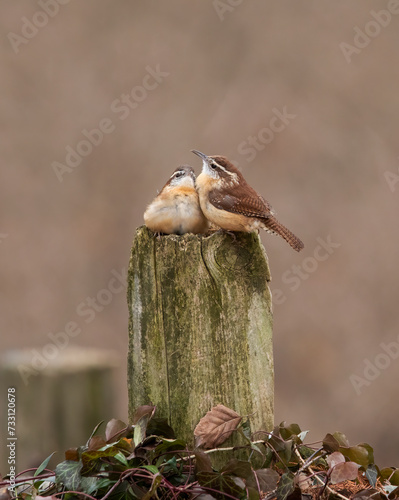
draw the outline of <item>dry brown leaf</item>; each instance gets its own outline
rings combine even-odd
[[[197,447],[208,448],[208,449],[217,447],[230,437],[232,433],[237,427],[243,418],[234,411],[220,404],[211,409],[200,421],[194,430],[194,434]]]
[[[345,458],[343,454],[339,452],[333,452],[331,455],[327,456],[326,460],[330,468],[331,469],[340,463],[345,463]]]
[[[343,463],[339,463],[333,467],[330,478],[331,484],[337,484],[347,480],[354,480],[357,478],[358,474],[359,465],[353,462],[347,462]]]

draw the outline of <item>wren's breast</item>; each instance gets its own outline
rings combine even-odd
[[[185,187],[171,188],[169,187],[161,193],[147,209],[144,215],[144,219],[146,224],[152,231],[167,234],[203,233],[207,231],[209,223],[205,218],[199,206],[199,202],[197,193],[195,189]]]
[[[205,232],[208,227],[208,223],[204,217],[199,205],[199,201],[197,193],[194,189],[185,191],[179,190],[179,193],[175,197],[175,221],[177,226],[176,231],[179,234],[183,234],[189,232]]]
[[[196,180],[196,184],[199,195],[200,205],[205,217],[211,222],[221,228],[228,231],[248,231],[253,230],[248,227],[252,219],[239,214],[235,214],[227,211],[216,208],[209,200],[209,193],[217,187],[218,182],[204,174],[200,174]]]

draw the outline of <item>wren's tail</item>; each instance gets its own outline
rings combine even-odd
[[[264,227],[265,230],[271,233],[278,234],[288,242],[292,248],[298,252],[304,248],[304,245],[302,241],[283,225],[279,222],[272,216],[271,216],[264,221],[265,226]]]

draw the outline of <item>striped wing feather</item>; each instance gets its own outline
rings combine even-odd
[[[271,233],[278,234],[287,241],[294,250],[299,251],[304,247],[303,242],[274,217],[274,212],[270,204],[247,185],[244,189],[236,188],[233,193],[229,190],[214,190],[209,193],[209,201],[218,209],[250,217],[255,217],[260,219],[264,219],[264,228]]]
[[[238,186],[233,193],[229,190],[212,190],[209,195],[209,200],[216,208],[233,213],[244,215],[249,217],[268,218],[275,213],[274,212],[270,204],[262,197],[249,187],[245,189],[240,189]]]

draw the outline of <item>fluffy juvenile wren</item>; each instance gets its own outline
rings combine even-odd
[[[278,234],[288,242],[294,250],[299,251],[304,247],[302,241],[274,218],[274,212],[270,204],[251,187],[247,183],[239,170],[224,156],[208,156],[196,150],[191,150],[203,160],[203,168],[201,174],[197,177],[196,185],[202,210],[207,219],[222,229],[229,231],[237,231],[252,232],[261,228],[271,233]]]
[[[204,233],[208,230],[209,224],[200,207],[198,195],[195,186],[195,176],[192,167],[184,165],[177,168],[173,173],[170,178],[157,196],[147,208],[144,214],[144,219],[146,226],[154,232],[168,234]]]

